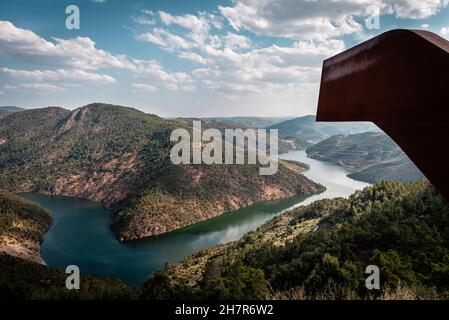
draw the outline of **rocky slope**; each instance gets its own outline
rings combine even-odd
[[[306,150],[308,157],[320,160],[334,163],[338,165],[354,169],[357,171],[349,176],[353,178],[367,182],[374,183],[386,179],[402,182],[416,181],[425,177],[422,174],[394,141],[385,134],[380,132],[367,132],[351,135],[335,135],[316,144]]]
[[[259,201],[278,199],[291,196],[297,193],[311,194],[322,191],[322,187],[306,179],[301,173],[306,168],[298,164],[281,162],[277,175],[260,177],[257,166],[243,166],[172,165],[169,155],[172,144],[168,139],[173,129],[185,126],[178,122],[167,120],[129,108],[100,104],[93,104],[73,111],[56,108],[48,108],[15,113],[0,121],[0,138],[3,142],[0,146],[0,187],[16,192],[28,191],[80,197],[96,201],[113,210],[113,228],[120,239],[126,240],[155,235],[197,222]]]
[[[0,252],[25,259],[36,263],[45,264],[40,255],[40,244],[46,231],[50,228],[52,221],[51,215],[48,211],[36,204],[26,200],[7,191],[0,189]]]

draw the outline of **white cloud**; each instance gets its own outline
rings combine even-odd
[[[309,90],[319,82],[322,60],[345,50],[345,43],[340,40],[326,39],[315,41],[296,41],[290,46],[280,46],[274,45],[264,48],[257,49],[253,47],[250,39],[240,34],[230,32],[215,34],[211,28],[197,23],[206,15],[200,12],[199,17],[190,15],[174,16],[164,12],[160,12],[162,23],[167,29],[158,27],[149,32],[135,36],[137,40],[150,42],[173,53],[178,57],[190,60],[202,65],[202,67],[195,69],[192,73],[195,78],[207,88],[217,91],[228,96],[248,94],[275,94],[283,90],[294,92],[305,89]],[[173,80],[173,75],[169,76],[159,70],[159,65],[154,65],[154,60],[146,68],[146,73],[151,68],[153,75],[160,78],[168,89],[174,90],[179,89],[179,79]],[[176,30],[169,27],[173,24],[181,25],[188,30],[179,35],[171,33]],[[186,82],[193,82],[188,75]]]
[[[224,94],[275,94],[281,90],[296,91],[301,88],[309,87],[319,82],[321,67],[320,63],[325,58],[340,52],[345,48],[343,41],[331,40],[323,43],[298,42],[290,47],[282,47],[274,45],[266,48],[256,49],[241,53],[236,52],[228,48],[216,49],[206,45],[202,49],[209,62],[206,66],[193,70],[193,75],[202,81],[203,85]]]
[[[228,32],[225,38],[226,47],[233,49],[247,49],[251,47],[251,41],[247,37],[229,32]]]
[[[447,37],[449,34],[449,27],[442,27],[440,30],[440,34],[445,37]]]
[[[140,60],[132,60],[125,56],[115,56],[108,52],[96,48],[95,43],[90,38],[80,37],[68,40],[54,38],[52,42],[45,40],[30,30],[18,28],[8,21],[0,21],[0,54],[13,56],[33,65],[43,65],[48,69],[42,70],[18,70],[10,68],[2,68],[0,71],[11,76],[36,80],[57,81],[63,80],[72,81],[76,83],[88,81],[103,84],[108,84],[116,82],[115,78],[105,74],[96,73],[91,71],[106,68],[115,68],[129,70],[138,77],[151,76],[173,90],[184,90],[189,91],[195,89],[193,81],[188,74],[181,72],[166,72],[162,65],[153,61],[147,63]],[[192,44],[181,37],[161,29],[156,29],[152,37],[150,33],[135,37],[141,40],[154,42],[168,50],[190,49]],[[9,90],[33,89],[31,84],[16,86],[11,86]],[[55,90],[54,86],[41,85],[41,89]],[[193,55],[186,54],[185,58],[199,59]],[[150,11],[144,13],[150,15]]]
[[[64,91],[64,88],[52,84],[44,83],[23,83],[25,84],[13,85],[6,85],[3,87],[7,90],[24,92],[29,93],[54,93],[60,91]]]
[[[0,68],[0,72],[4,73],[10,76],[16,77],[27,78],[37,80],[49,80],[53,81],[66,80],[73,80],[80,81],[93,82],[103,84],[109,84],[117,82],[114,78],[108,75],[92,73],[81,70],[72,69],[68,70],[64,69],[50,70],[35,70],[31,71],[25,70],[20,70],[5,68]]]
[[[0,21],[0,54],[4,54],[20,58],[34,64],[69,67],[84,70],[95,70],[101,68],[133,68],[133,66],[126,57],[121,55],[115,56],[103,50],[97,49],[94,41],[87,37],[79,37],[67,40],[57,38],[53,38],[53,42],[48,41],[40,37],[30,30],[19,28],[8,21]]]
[[[5,92],[1,90],[0,91],[0,95],[3,95]]]
[[[397,18],[423,19],[437,14],[440,10],[444,8],[449,4],[449,0],[384,0],[390,7],[395,13]]]
[[[189,29],[194,32],[207,32],[209,29],[209,25],[207,21],[204,17],[198,17],[194,15],[187,14],[180,16],[175,16],[161,10],[159,13],[161,21],[167,26],[174,24],[178,25],[184,28]]]
[[[132,83],[133,92],[153,92],[157,90],[158,90],[158,88],[152,85],[141,83]]]
[[[361,32],[364,28],[354,17],[366,17],[370,14],[368,8],[377,8],[383,14],[387,13],[394,14],[399,18],[421,19],[429,17],[437,13],[448,5],[449,0],[342,0],[329,2],[328,0],[245,0],[234,0],[231,6],[219,6],[220,12],[226,17],[233,28],[237,30],[246,29],[260,35],[291,38],[299,40],[324,39]]]
[[[431,26],[428,24],[422,24],[421,27],[427,29]]]
[[[336,1],[331,4],[325,0],[306,1],[286,0],[235,0],[233,6],[227,7],[219,6],[220,12],[226,17],[233,28],[237,30],[246,29],[260,35],[264,35],[289,38],[302,40],[319,39],[324,39],[357,32],[362,31],[362,26],[354,20],[354,15],[363,15],[370,1],[366,0],[346,0]]]
[[[132,18],[134,22],[140,25],[152,25],[156,24],[156,20],[154,19],[143,16],[133,16]]]
[[[158,45],[165,48],[169,51],[173,51],[177,49],[190,49],[193,45],[180,36],[171,33],[163,29],[159,28],[155,28],[150,32],[140,34],[136,36],[136,40],[150,42]]]
[[[165,87],[171,90],[178,90],[191,91],[195,89],[194,82],[188,74],[183,72],[175,72],[171,73],[166,71],[161,64],[154,60],[145,61],[141,60],[134,60],[136,67],[135,74],[137,78],[144,79],[150,79],[157,80],[164,84]]]
[[[181,52],[177,55],[181,58],[190,60],[200,64],[207,64],[209,60],[196,53],[192,52]]]
[[[99,4],[104,3],[108,0],[91,0],[96,3],[101,3]]]

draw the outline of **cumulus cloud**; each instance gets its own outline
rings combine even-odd
[[[159,12],[161,21],[167,26],[175,24],[187,29],[191,30],[193,32],[207,32],[209,29],[209,24],[206,18],[200,16],[198,17],[192,14],[188,14],[177,16],[172,15],[169,13],[162,11]]]
[[[206,87],[227,94],[258,94],[273,93],[282,90],[309,90],[318,86],[322,60],[346,49],[344,42],[335,38],[343,35],[354,34],[361,36],[364,29],[362,23],[364,18],[375,12],[383,14],[393,14],[399,18],[421,19],[433,15],[446,6],[449,0],[343,0],[335,1],[330,5],[328,0],[301,1],[295,0],[234,0],[231,6],[219,6],[219,11],[235,32],[213,33],[215,26],[204,12],[197,16],[190,14],[177,16],[160,10],[159,14],[162,26],[137,36],[138,40],[150,42],[176,54],[178,57],[191,60],[202,65],[191,73]],[[291,46],[272,45],[264,48],[255,48],[250,39],[239,33],[243,30],[247,30],[258,35],[289,38],[295,41]],[[179,29],[169,28],[174,25],[187,29],[179,33]],[[222,23],[218,25],[222,29]]]
[[[228,32],[225,38],[225,42],[227,47],[233,49],[247,49],[251,47],[251,41],[247,37],[229,32]]]
[[[222,6],[219,7],[220,12],[226,17],[233,28],[237,30],[246,29],[260,35],[265,35],[290,38],[299,40],[322,39],[347,34],[354,33],[362,30],[362,26],[354,20],[354,15],[362,15],[370,3],[368,0],[343,0],[334,2],[331,4],[325,0],[307,1],[285,0],[235,0],[233,6],[226,7]]]
[[[57,38],[53,38],[53,42],[48,41],[40,37],[30,30],[19,28],[8,21],[0,21],[0,54],[4,54],[22,58],[22,59],[35,64],[59,66],[69,67],[84,70],[95,70],[101,68],[132,68],[133,66],[124,55],[115,56],[103,50],[96,48],[94,41],[87,37],[79,37],[67,40]]]
[[[26,70],[19,70],[7,68],[1,68],[0,71],[1,72],[10,76],[16,77],[25,78],[36,80],[49,80],[53,81],[66,80],[72,80],[90,82],[94,82],[98,83],[105,84],[115,83],[116,81],[113,77],[103,74],[99,74],[88,72],[81,70],[72,69],[68,70],[64,69],[50,70],[34,70],[30,71]]]
[[[299,88],[307,88],[318,83],[319,79],[322,60],[344,50],[345,46],[343,41],[330,39],[314,41],[296,41],[290,46],[281,46],[273,45],[263,48],[258,48],[254,46],[249,38],[241,34],[231,32],[221,33],[215,33],[213,24],[200,13],[198,17],[190,15],[176,16],[163,12],[159,12],[162,26],[155,28],[150,32],[143,33],[136,36],[137,40],[150,42],[172,52],[178,57],[193,61],[202,66],[193,70],[192,74],[204,87],[217,91],[227,96],[250,94],[269,94],[283,90],[295,91]],[[160,72],[158,65],[153,65],[154,61],[146,69],[158,74],[167,84],[167,88],[174,89],[179,85],[174,81],[166,82],[169,77]],[[174,24],[180,25],[187,30],[180,34],[172,34],[175,30],[169,27]],[[191,77],[185,74],[186,81],[191,82]]]
[[[373,7],[381,13],[395,14],[397,18],[423,19],[435,14],[448,5],[449,0],[343,0],[330,2],[326,0],[303,1],[293,0],[234,0],[232,6],[220,6],[219,10],[228,20],[232,27],[237,30],[246,29],[260,35],[265,35],[290,38],[299,40],[324,39],[361,32],[364,28],[355,18],[368,16]]]
[[[158,62],[154,60],[145,61],[143,60],[133,60],[136,66],[135,73],[136,77],[140,79],[149,79],[156,80],[160,82],[168,89],[172,90],[176,90],[191,91],[195,89],[194,81],[191,79],[190,75],[184,72],[170,72],[166,71],[162,65]]]
[[[188,74],[181,72],[168,72],[156,61],[147,62],[130,58],[123,55],[114,55],[106,51],[96,48],[95,42],[86,37],[79,37],[72,39],[63,39],[53,38],[53,41],[48,41],[31,31],[17,27],[9,21],[0,21],[0,55],[8,55],[32,65],[46,66],[45,70],[21,70],[10,68],[0,68],[0,72],[12,77],[22,78],[37,81],[70,81],[74,83],[89,82],[100,84],[109,84],[117,82],[115,78],[95,71],[101,69],[122,69],[130,71],[137,77],[151,76],[169,89],[174,90],[194,90],[193,81]],[[154,33],[154,37],[158,37],[160,41],[154,39],[148,34],[141,35],[141,40],[154,42],[168,50],[190,49],[192,44],[180,37],[158,28]],[[39,89],[49,91],[57,91],[57,86],[49,84],[38,84],[34,87],[30,84],[9,86],[8,90]],[[186,54],[186,58],[199,59],[193,55]],[[153,15],[148,11],[141,11],[148,15]],[[142,87],[133,89],[144,89]]]
[[[177,55],[181,58],[190,60],[200,64],[205,64],[209,63],[209,60],[194,52],[181,52]]]
[[[136,40],[150,42],[158,45],[168,50],[169,51],[173,51],[177,49],[190,49],[193,45],[187,41],[182,37],[171,33],[163,29],[159,28],[155,28],[152,32],[148,32],[140,34],[136,36]]]
[[[437,14],[440,10],[444,8],[449,4],[449,0],[385,0],[385,2],[398,18],[423,19]]]

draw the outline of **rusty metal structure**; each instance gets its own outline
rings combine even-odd
[[[389,31],[324,61],[317,114],[317,121],[372,121],[392,138],[447,200],[449,200],[449,176],[447,150],[449,138],[449,42],[432,32],[400,29]]]

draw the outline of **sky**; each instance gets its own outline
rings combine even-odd
[[[55,106],[73,109],[95,102],[102,102],[134,107],[143,111],[164,116],[299,116],[316,113],[322,61],[374,36],[395,28],[426,29],[449,39],[449,0],[229,0],[225,1],[205,0],[129,0],[125,1],[117,0],[1,0],[0,5],[0,105],[10,105],[28,108]],[[74,4],[80,9],[80,28],[69,30],[66,26],[66,7]],[[380,24],[367,24],[365,20],[375,22],[376,15]]]

